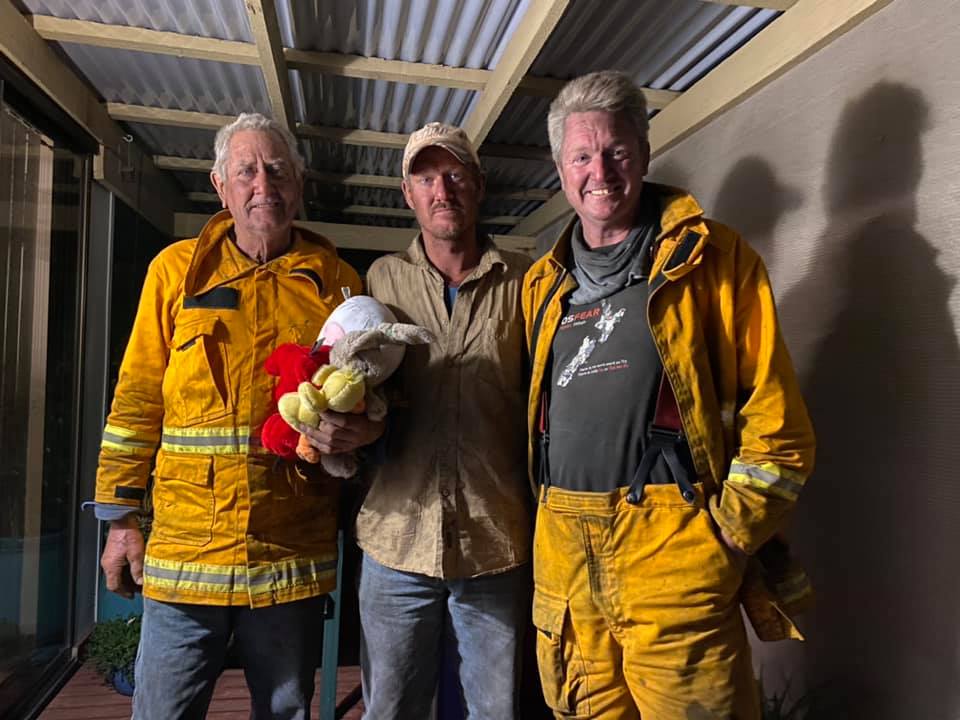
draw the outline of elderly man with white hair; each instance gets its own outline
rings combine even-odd
[[[252,696],[252,718],[308,718],[322,628],[324,595],[335,587],[338,483],[311,466],[296,467],[267,454],[259,444],[259,430],[270,412],[274,380],[263,368],[265,359],[281,342],[312,344],[329,313],[343,300],[343,288],[359,294],[361,281],[326,239],[293,225],[302,195],[304,163],[287,128],[261,115],[245,113],[217,133],[211,179],[225,209],[212,217],[196,238],[176,242],[159,253],[149,267],[102,440],[96,491],[96,513],[111,524],[101,563],[109,590],[127,595],[142,586],[145,607],[135,673],[134,716],[139,720],[204,717],[232,635],[241,657]],[[363,417],[329,413],[311,440],[324,452],[343,452],[375,440],[383,429]],[[146,548],[136,520],[153,467],[153,528]]]

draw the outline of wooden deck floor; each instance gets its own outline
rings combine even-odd
[[[131,699],[117,693],[90,668],[85,665],[79,669],[40,715],[38,720],[129,720],[131,711]],[[217,684],[207,717],[211,720],[247,720],[249,716],[249,696],[242,670],[232,669],[224,672]],[[338,669],[337,698],[338,703],[360,683],[360,672],[358,667],[342,667]],[[362,712],[362,701],[343,716],[343,720],[360,720]],[[316,678],[317,692],[314,699],[312,717],[319,718],[317,707],[321,679],[319,671]]]

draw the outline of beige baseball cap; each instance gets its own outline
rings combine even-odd
[[[406,178],[410,167],[418,153],[429,146],[438,146],[448,151],[462,163],[466,164],[473,163],[479,170],[480,164],[478,155],[467,135],[461,128],[439,122],[430,122],[410,135],[404,150],[402,162],[402,176]]]

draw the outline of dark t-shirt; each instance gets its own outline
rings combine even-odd
[[[647,426],[655,411],[655,400],[662,368],[646,319],[647,282],[640,281],[604,299],[591,303],[569,307],[561,321],[553,342],[549,415],[549,464],[551,485],[571,490],[602,492],[631,484],[647,442]],[[661,457],[656,463],[649,482],[664,483],[673,481]]]

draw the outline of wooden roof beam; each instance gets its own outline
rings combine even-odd
[[[286,48],[284,52],[289,67],[304,71],[346,77],[415,84],[423,84],[469,90],[482,90],[491,72],[481,69],[459,68],[435,64],[403,61],[336,53],[320,52],[290,48]]]
[[[408,220],[415,220],[415,214],[413,210],[406,208],[382,207],[369,205],[351,204],[335,210],[346,215],[362,215],[397,218]],[[503,216],[481,217],[478,223],[488,225],[507,225],[512,226],[518,224],[523,218],[519,216]],[[212,193],[192,192],[187,194],[187,199],[193,202],[212,203],[220,203],[219,195]]]
[[[259,57],[260,63],[271,104],[273,117],[292,131],[296,128],[287,69],[280,34],[279,24],[274,0],[245,0],[245,7]]]
[[[758,9],[768,9],[780,11],[786,11],[799,1],[797,0],[704,0],[707,2],[724,5],[732,5],[750,7]]]
[[[308,180],[330,184],[340,184],[356,187],[366,187],[395,190],[400,191],[402,178],[394,176],[382,176],[355,174],[342,174],[308,170],[307,175]],[[524,189],[491,187],[485,195],[491,199],[544,202],[555,196],[555,191],[543,188],[532,188]],[[173,171],[186,172],[209,173],[213,164],[211,160],[176,157],[172,156],[154,156],[153,160],[157,168]],[[207,193],[188,193],[189,200],[201,202],[218,200],[217,196]]]
[[[249,43],[216,39],[121,25],[115,25],[41,15],[34,15],[29,18],[35,31],[45,40],[109,48],[169,55],[186,58],[252,65],[259,65],[260,57],[256,46]]]
[[[297,225],[319,233],[329,238],[339,248],[345,248],[393,252],[406,249],[418,231],[414,228],[397,228],[317,222],[303,222],[297,221]],[[197,235],[209,218],[209,215],[201,213],[175,213],[175,237],[192,237]],[[530,253],[535,250],[535,238],[512,235],[493,235],[494,240],[499,246],[507,249]]]
[[[531,0],[527,10],[507,44],[496,67],[492,72],[464,125],[464,130],[476,146],[481,145],[517,88],[561,17],[570,0]]]
[[[118,121],[143,123],[168,126],[215,130],[234,120],[234,116],[114,103],[107,103],[107,110],[111,118]],[[407,142],[408,135],[348,128],[326,127],[298,123],[294,133],[301,137],[318,139],[350,145],[375,147],[402,150]],[[542,162],[551,162],[552,158],[548,149],[532,146],[497,144],[487,144],[480,147],[480,153],[486,156],[534,160]]]

